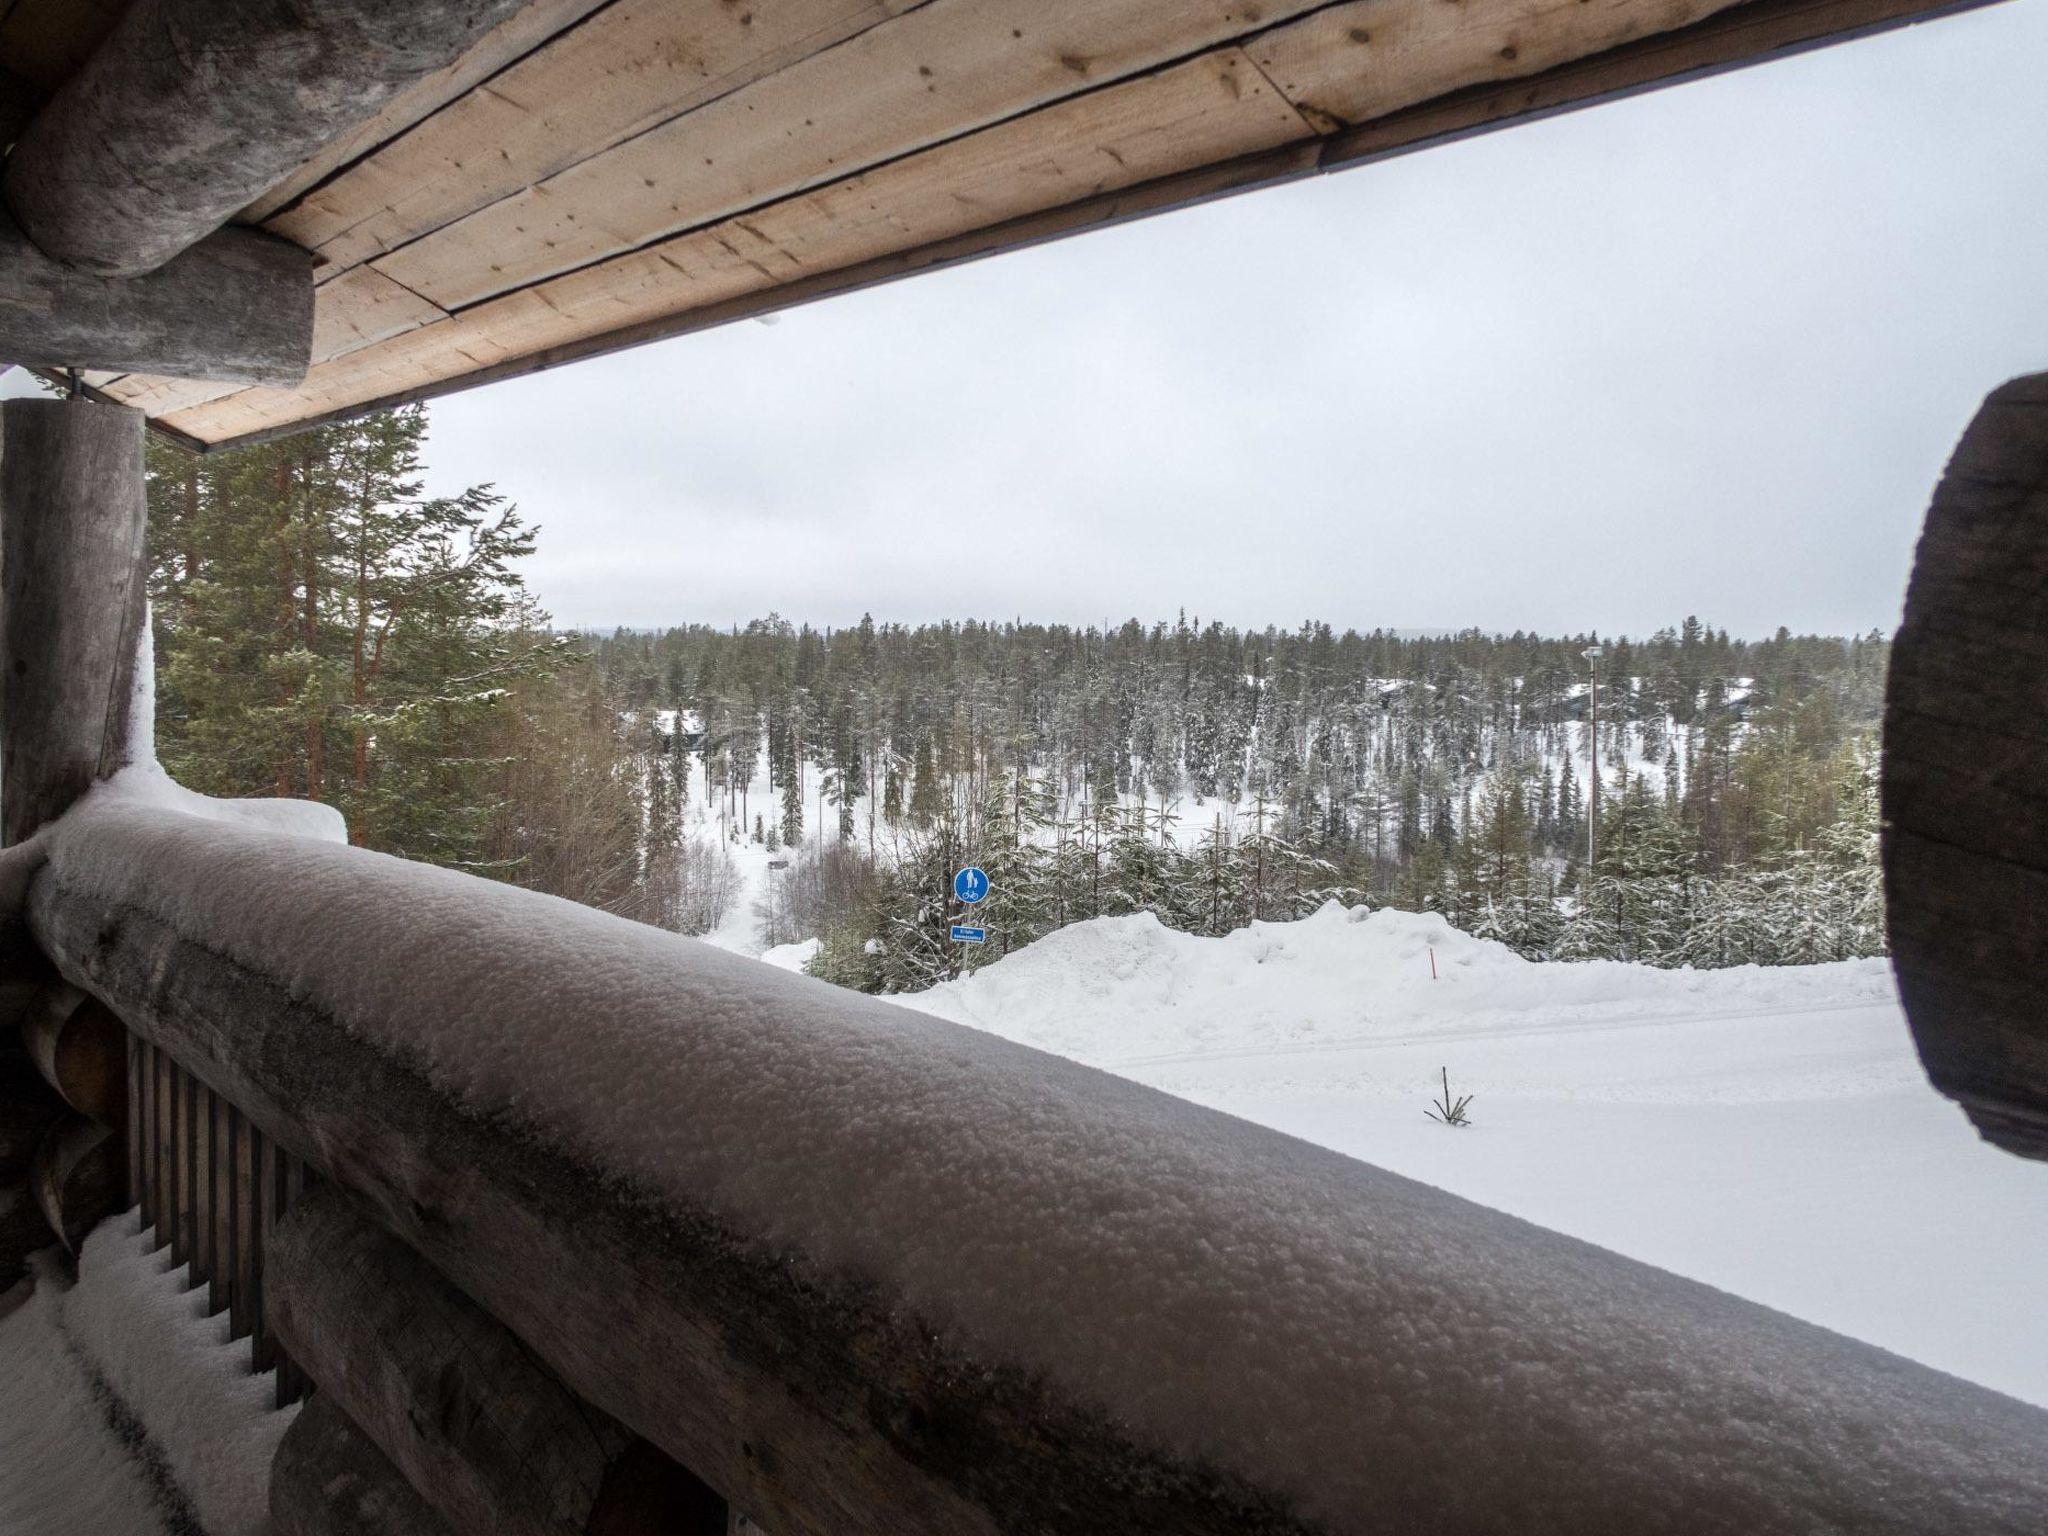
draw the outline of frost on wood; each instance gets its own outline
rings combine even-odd
[[[1432,1510],[1441,1529],[2030,1531],[2048,1491],[2048,1415],[1845,1339],[1320,1149],[1053,1057],[547,897],[350,849],[218,826],[103,798],[57,828],[34,902],[38,918],[72,906],[157,922],[264,976],[482,1118],[686,1220],[708,1215],[761,1253],[866,1286],[980,1367],[1013,1366],[1166,1455],[1203,1460],[1292,1500],[1302,1516],[1333,1531],[1375,1530]]]

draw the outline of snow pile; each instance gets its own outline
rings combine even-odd
[[[161,1530],[202,1529],[214,1536],[261,1536],[268,1531],[268,1482],[271,1457],[297,1409],[274,1410],[275,1373],[250,1374],[248,1342],[229,1343],[227,1315],[206,1318],[186,1267],[172,1268],[133,1210],[104,1222],[84,1243],[75,1286],[44,1265],[26,1302],[0,1328],[0,1529],[49,1536],[153,1536]]]
[[[1887,963],[1875,959],[1805,967],[1741,967],[1714,970],[1656,969],[1617,962],[1539,963],[1450,927],[1440,915],[1344,907],[1334,902],[1296,922],[1260,922],[1215,940],[1168,929],[1149,913],[1073,924],[967,977],[901,999],[906,1005],[1100,1065],[1213,1049],[1362,1043],[1410,1034],[1462,1035],[1559,1022],[1588,1027],[1697,1016],[1704,1012],[1778,1012],[1814,1007],[1881,1004],[1895,997]]]
[[[1348,1531],[1411,1524],[1422,1509],[1461,1529],[2031,1531],[2048,1496],[2048,1414],[1348,1158],[1010,1042],[534,893],[311,840],[228,830],[112,803],[67,820],[53,840],[40,889],[63,909],[137,910],[286,985],[350,1033],[412,1066],[465,1106],[682,1212],[708,1211],[773,1254],[786,1246],[869,1282],[979,1356],[1048,1378],[1151,1444],[1230,1467],[1294,1497],[1308,1517]]]

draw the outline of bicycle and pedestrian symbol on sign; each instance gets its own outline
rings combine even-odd
[[[968,866],[959,870],[954,877],[953,890],[957,900],[967,906],[975,906],[986,900],[991,891],[991,883],[985,871],[976,866]],[[958,943],[981,944],[987,941],[987,928],[962,922],[951,925],[951,939]]]

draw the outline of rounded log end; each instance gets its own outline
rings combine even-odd
[[[1986,1140],[2020,1155],[2048,1159],[2048,785],[2048,372],[2015,379],[1990,394],[1964,434],[1933,498],[1919,546],[1888,680],[1883,769],[1883,854],[1890,939],[1901,995],[1924,1065],[1935,1085],[1962,1105]]]

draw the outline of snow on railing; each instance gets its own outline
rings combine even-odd
[[[773,1533],[1107,1531],[2031,1532],[2048,1502],[2048,1414],[1853,1341],[1313,1146],[1075,1064],[561,901],[358,850],[111,801],[82,808],[49,832],[28,899],[33,935],[62,971],[329,1185],[282,1219],[276,1261],[280,1331],[320,1390],[279,1451],[278,1487],[367,1488],[397,1471],[452,1530],[507,1529],[509,1467],[532,1464],[504,1397],[535,1406],[535,1423],[594,1425],[550,1490],[584,1512],[634,1464],[673,1501],[722,1496]]]

